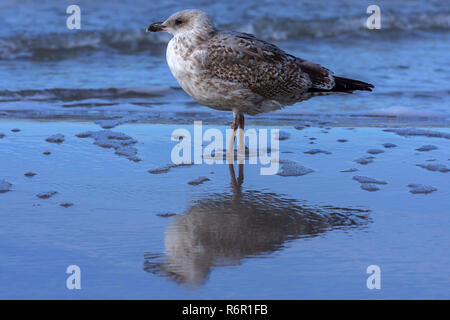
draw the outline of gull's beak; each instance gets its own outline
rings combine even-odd
[[[163,31],[167,28],[166,27],[163,23],[164,22],[157,22],[152,24],[147,27],[146,32],[154,32]]]

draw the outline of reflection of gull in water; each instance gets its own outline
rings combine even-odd
[[[223,194],[211,194],[201,200],[197,201],[184,213],[176,216],[171,225],[167,228],[165,236],[165,255],[145,254],[144,270],[156,274],[168,277],[178,282],[193,285],[201,285],[206,281],[212,267],[219,266],[236,265],[241,263],[242,259],[267,254],[281,249],[286,246],[289,241],[300,238],[313,237],[333,229],[342,228],[352,228],[364,226],[370,221],[365,210],[333,207],[329,206],[313,207],[292,199],[284,198],[274,193],[265,193],[258,191],[241,191],[236,185],[233,193]]]

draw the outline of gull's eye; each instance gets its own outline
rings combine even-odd
[[[175,20],[175,25],[179,26],[180,25],[184,22],[182,20],[178,18],[178,19]]]

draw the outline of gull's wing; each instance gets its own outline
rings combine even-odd
[[[295,57],[286,53],[276,46],[245,33],[219,31],[207,42],[206,55],[204,62],[204,66],[212,76],[222,80],[240,84],[267,99],[289,102],[298,99],[307,91],[315,88],[326,90],[332,89],[334,85],[334,77],[330,71],[316,64]]]

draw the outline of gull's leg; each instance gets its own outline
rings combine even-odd
[[[229,171],[231,182],[231,186],[234,188],[238,188],[243,184],[244,178],[244,164],[239,164],[238,167],[238,178],[236,179],[234,168],[234,166],[233,164],[229,164],[228,167],[229,167]]]
[[[239,164],[239,170],[238,177],[237,181],[239,186],[241,186],[244,180],[244,164],[242,163],[243,164]]]
[[[229,164],[234,162],[234,142],[236,134],[236,131],[239,125],[238,118],[239,118],[239,114],[237,111],[233,110],[233,121],[231,125],[232,133],[230,137],[229,145],[227,151],[227,156],[226,154],[227,159],[227,163],[229,163]]]
[[[231,185],[232,187],[236,187],[236,185],[237,187],[235,174],[234,167],[233,163],[230,164],[228,164],[230,176],[231,181]]]
[[[239,172],[237,181],[239,186],[241,186],[244,180],[244,170],[245,150],[245,146],[244,125],[245,121],[244,114],[240,112],[239,117],[239,128],[238,146]]]
[[[241,164],[242,164],[245,159],[245,149],[244,130],[244,114],[240,113],[239,116],[239,126],[238,145],[238,163]]]

